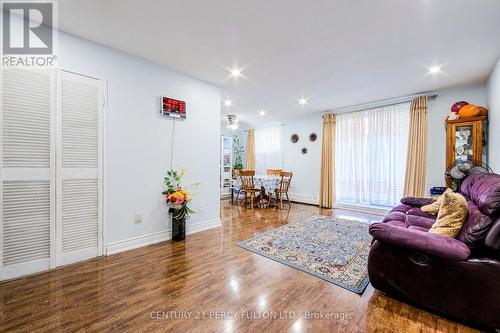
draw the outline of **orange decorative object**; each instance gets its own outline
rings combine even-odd
[[[479,116],[487,116],[488,110],[487,108],[480,106],[479,105],[479,109],[480,111]]]
[[[480,116],[479,115],[481,111],[479,106],[474,105],[467,105],[460,108],[460,109],[458,113],[459,117],[462,118],[467,118]]]

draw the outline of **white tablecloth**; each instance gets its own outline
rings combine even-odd
[[[254,178],[254,183],[256,188],[259,188],[264,187],[266,193],[273,193],[277,188],[278,190],[279,186],[281,178],[280,176],[272,175],[255,175]],[[237,188],[241,187],[241,181],[239,177],[238,177],[236,181],[236,186]]]

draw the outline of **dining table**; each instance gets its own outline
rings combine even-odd
[[[262,206],[264,201],[269,205],[270,199],[269,193],[274,193],[279,187],[281,179],[280,175],[256,175],[253,176],[255,188],[259,188],[260,190],[259,194],[255,199],[255,203],[260,207]],[[241,182],[240,178],[236,178],[236,184],[239,188],[241,186]]]

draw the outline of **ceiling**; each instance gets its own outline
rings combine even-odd
[[[500,0],[355,0],[266,0],[218,0],[214,1],[198,0],[65,0],[59,2],[59,26],[63,31],[157,63],[223,87],[223,99],[232,99],[233,107],[222,106],[223,114],[236,114],[243,122],[253,123],[306,115],[342,107],[486,80],[500,51]],[[437,75],[428,75],[428,67],[441,65],[443,72]],[[243,76],[237,79],[229,75],[232,68],[242,69]],[[298,98],[307,98],[308,105],[298,105]],[[260,116],[258,112],[264,108],[266,116]]]

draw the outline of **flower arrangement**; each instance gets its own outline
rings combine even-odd
[[[182,204],[187,203],[191,200],[191,196],[188,192],[181,189],[178,189],[178,190],[169,195],[168,194],[167,200],[171,203],[169,204],[178,205],[184,205]]]
[[[191,199],[191,194],[182,187],[182,179],[185,173],[184,169],[177,171],[172,169],[167,171],[167,175],[164,179],[164,183],[167,188],[162,193],[165,197],[165,201],[166,205],[170,207],[172,213],[174,218],[178,219],[182,219],[189,216],[191,214],[195,212],[187,206]]]

